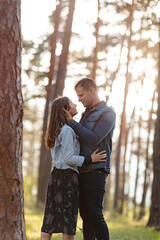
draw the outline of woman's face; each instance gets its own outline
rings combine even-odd
[[[78,105],[74,104],[69,98],[69,103],[70,107],[69,111],[72,116],[72,117],[76,115],[78,113],[76,107]]]

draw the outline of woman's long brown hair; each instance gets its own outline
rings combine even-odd
[[[70,108],[69,103],[69,98],[67,97],[58,97],[52,102],[51,106],[49,122],[45,138],[45,143],[46,147],[48,150],[53,147],[54,147],[55,141],[59,134],[62,127],[65,123],[67,123],[65,115],[63,108],[67,109],[68,110]]]

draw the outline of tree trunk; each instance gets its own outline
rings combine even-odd
[[[62,51],[59,62],[57,74],[55,89],[54,93],[52,97],[53,97],[53,100],[58,95],[62,95],[63,93],[64,86],[66,74],[67,66],[69,51],[70,40],[71,38],[73,17],[75,5],[75,0],[70,0],[69,3],[69,13],[67,19],[66,25],[65,27],[65,31],[63,37],[62,48],[63,46]]]
[[[155,128],[155,132],[153,150],[153,175],[152,194],[151,200],[150,215],[149,220],[147,224],[149,226],[155,226],[159,228],[160,228],[160,185],[160,39],[159,42],[159,60],[158,67],[159,71],[158,78],[158,85],[157,89],[158,95],[158,103],[157,116]],[[159,24],[159,40],[160,38],[160,22]]]
[[[125,120],[126,122],[126,103],[128,91],[128,89],[130,81],[129,71],[130,55],[131,44],[132,28],[133,17],[134,7],[134,0],[132,0],[132,2],[129,19],[130,24],[129,27],[130,33],[128,41],[128,46],[127,65],[126,76],[125,89],[124,96],[123,109],[121,117],[120,133],[118,143],[117,149],[116,164],[115,184],[114,205],[114,210],[115,208],[118,212],[119,210],[118,202],[120,198],[120,165],[121,151],[121,147],[123,143],[124,138],[124,134],[126,134],[125,129],[126,129],[125,124],[126,126]]]
[[[22,101],[21,82],[21,31],[20,18],[21,20],[20,11],[20,1],[1,0],[0,7],[0,80],[0,240],[26,240],[25,228],[24,213],[23,183],[22,168],[22,118],[23,112],[22,107],[23,99]]]
[[[121,60],[122,52],[124,45],[124,41],[126,37],[126,35],[122,36],[121,42],[120,45],[121,45],[120,50],[118,62],[116,69],[111,75],[109,78],[109,80],[107,80],[107,74],[108,70],[106,67],[105,71],[106,81],[104,84],[100,85],[99,86],[100,89],[101,87],[105,89],[107,87],[109,87],[109,91],[107,95],[106,96],[106,102],[110,101],[109,100],[109,98],[112,92],[112,89],[114,84],[113,84],[116,78],[120,68],[121,64]]]
[[[96,80],[96,73],[98,62],[98,58],[99,42],[99,35],[100,19],[99,15],[100,9],[100,0],[96,1],[98,2],[98,15],[97,19],[95,32],[96,44],[94,51],[93,67],[92,72],[92,79],[95,80]]]
[[[53,72],[54,63],[53,62],[55,58],[55,50],[56,44],[55,44],[57,37],[52,37],[52,42],[54,45],[55,43],[54,48],[52,44],[51,50],[52,50],[50,67],[49,80],[49,84],[47,87],[47,93],[45,111],[44,115],[43,128],[42,142],[41,146],[40,163],[39,170],[38,191],[38,198],[37,203],[41,202],[43,203],[45,202],[45,198],[47,187],[51,166],[51,156],[49,152],[47,150],[45,146],[44,139],[47,128],[48,117],[49,107],[49,103],[58,95],[62,95],[63,92],[67,66],[69,50],[70,41],[71,35],[71,31],[73,19],[73,15],[75,6],[75,0],[71,0],[70,2],[69,0],[69,13],[67,19],[65,30],[62,43],[63,49],[62,47],[62,52],[60,57],[58,69],[57,74],[56,82],[54,85],[52,84]],[[58,18],[56,22],[56,25],[57,23],[55,30],[59,28],[58,27],[59,21],[57,24]],[[59,14],[60,14],[61,5],[60,1],[60,5]],[[57,16],[59,16],[58,13]],[[54,58],[53,56],[54,53]]]
[[[48,119],[49,113],[49,107],[51,96],[52,91],[53,93],[53,84],[52,86],[53,75],[55,64],[55,53],[57,40],[58,32],[58,28],[60,19],[60,15],[62,2],[61,0],[58,5],[57,3],[56,9],[54,13],[54,20],[55,22],[54,27],[54,31],[51,37],[50,50],[50,69],[48,75],[48,84],[46,88],[46,101],[43,120],[42,136],[41,143],[40,160],[39,167],[38,186],[37,205],[37,207],[40,202],[44,203],[45,201],[46,192],[47,188],[48,180],[51,169],[51,157],[50,152],[46,149],[44,140],[47,128]]]
[[[139,121],[138,125],[139,129],[138,138],[137,153],[137,163],[136,174],[135,183],[134,196],[133,201],[134,207],[133,212],[134,212],[133,216],[135,220],[137,216],[137,211],[136,213],[137,207],[136,197],[137,195],[137,191],[139,176],[139,168],[140,160],[141,144],[141,136],[142,124],[141,111],[143,110],[140,110]]]
[[[135,113],[135,107],[134,107],[130,120],[128,128],[126,129],[125,142],[125,147],[123,159],[123,169],[122,184],[122,195],[120,208],[120,212],[122,215],[123,211],[124,204],[125,198],[125,191],[124,193],[125,189],[126,173],[125,169],[126,161],[126,156],[127,150],[128,140],[129,132],[131,128],[131,125],[134,119]]]
[[[128,164],[129,164],[128,173],[128,181],[127,196],[127,203],[128,203],[127,205],[126,214],[128,217],[129,213],[129,208],[130,194],[130,176],[131,168],[132,158],[132,154],[133,150],[132,149],[134,145],[135,141],[134,131],[134,127],[133,125],[131,131],[132,131],[132,135],[131,140],[132,138],[131,143],[131,148]],[[134,125],[134,121],[133,124]]]
[[[147,129],[148,127],[148,133],[146,149],[146,159],[145,168],[144,179],[143,188],[142,199],[140,205],[139,221],[141,218],[142,220],[142,218],[145,214],[145,204],[146,196],[149,184],[150,177],[150,173],[149,168],[150,170],[149,163],[149,153],[150,137],[151,131],[152,119],[153,107],[155,99],[155,90],[154,92],[154,96],[153,94],[151,109],[149,113],[148,125]]]
[[[35,164],[36,160],[35,155],[36,151],[35,150],[35,144],[37,136],[36,127],[37,129],[37,106],[35,106],[32,111],[33,116],[34,117],[30,116],[31,117],[30,121],[32,125],[32,130],[27,133],[29,134],[25,133],[24,132],[24,128],[22,133],[27,134],[27,138],[26,136],[28,143],[29,141],[29,145],[28,148],[26,152],[30,153],[28,154],[27,163],[27,175],[31,177],[32,179],[35,171]],[[24,155],[24,151],[23,149],[23,153]],[[29,112],[30,114],[30,111]]]

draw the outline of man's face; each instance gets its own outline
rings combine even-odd
[[[87,89],[89,90],[84,90],[83,87],[79,86],[76,88],[77,97],[78,95],[78,100],[82,103],[84,107],[89,107],[93,105],[93,89],[91,88]]]

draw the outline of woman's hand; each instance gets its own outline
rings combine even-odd
[[[98,150],[100,149],[97,149],[91,154],[92,162],[105,162],[106,160],[107,155],[105,150],[102,151],[98,153]]]
[[[69,111],[64,108],[63,109],[65,113],[65,115],[67,122],[71,121],[73,119],[72,116]]]

